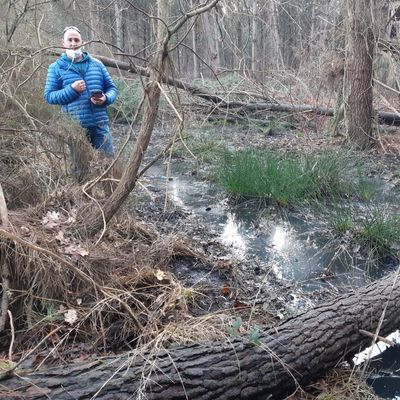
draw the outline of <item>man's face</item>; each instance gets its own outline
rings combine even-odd
[[[62,43],[63,43],[63,47],[72,49],[82,47],[83,43],[81,36],[78,32],[72,29],[65,31],[64,35]]]

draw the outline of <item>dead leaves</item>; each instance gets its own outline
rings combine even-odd
[[[76,216],[77,210],[73,208],[69,213],[57,211],[48,211],[42,219],[41,223],[45,228],[50,229],[58,228],[60,229],[55,236],[55,240],[61,245],[60,249],[63,254],[71,256],[79,256],[83,257],[89,255],[89,251],[83,247],[80,243],[77,243],[74,239],[70,237],[66,237],[62,228],[66,228],[76,221]]]
[[[89,255],[89,251],[85,249],[79,244],[71,244],[62,249],[63,253],[69,255],[74,256],[78,255],[83,257]]]
[[[76,220],[77,209],[72,209],[69,213],[64,211],[65,212],[55,211],[48,211],[44,217],[43,217],[41,222],[43,226],[49,229],[52,229],[56,227],[64,226],[68,226],[77,221]]]
[[[163,271],[159,269],[157,269],[154,274],[157,279],[157,280],[162,281],[166,278],[166,273]]]
[[[55,211],[48,211],[46,215],[42,218],[42,225],[48,228],[53,228],[59,226],[61,222],[60,219],[60,213]]]

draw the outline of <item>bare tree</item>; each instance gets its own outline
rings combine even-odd
[[[346,130],[348,138],[351,144],[360,149],[364,149],[368,147],[373,137],[372,121],[373,113],[373,101],[372,81],[373,65],[375,46],[375,40],[373,28],[373,15],[374,7],[372,7],[374,0],[347,0],[347,38],[344,85],[344,110]]]

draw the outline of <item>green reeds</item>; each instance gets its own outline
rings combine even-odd
[[[328,215],[328,220],[334,231],[338,236],[346,235],[351,242],[358,242],[362,247],[366,253],[374,259],[383,256],[394,256],[398,258],[398,253],[400,242],[400,215],[391,213],[386,209],[382,209],[375,206],[358,204],[351,207],[336,204],[324,212]]]
[[[357,235],[359,239],[368,250],[370,254],[377,255],[395,255],[395,253],[398,249],[400,241],[400,215],[391,215],[381,211],[375,211],[361,222]]]
[[[345,155],[333,153],[324,153],[320,155],[311,155],[301,156],[280,154],[251,149],[226,154],[217,170],[217,177],[222,186],[233,195],[245,197],[252,197],[269,199],[276,204],[284,206],[314,199],[329,198],[338,198],[348,196],[354,193],[355,189],[354,183],[349,175],[349,168],[356,163]]]

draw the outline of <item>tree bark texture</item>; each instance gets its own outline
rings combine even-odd
[[[202,16],[203,28],[204,32],[207,32],[206,38],[208,47],[209,59],[211,60],[210,64],[212,68],[214,73],[217,71],[221,64],[220,57],[220,53],[218,35],[217,18],[217,14],[215,17],[215,22],[212,13],[204,13]]]
[[[193,78],[195,79],[199,77],[200,75],[200,71],[199,58],[198,60],[199,54],[198,56],[197,40],[196,38],[198,34],[197,31],[197,26],[196,22],[195,22],[192,28],[192,48],[193,52],[192,56],[193,64]],[[193,0],[190,0],[190,5],[192,10],[194,7]]]
[[[54,368],[21,377],[14,376],[1,382],[0,395],[2,399],[16,398],[31,399],[89,399],[99,390],[96,400],[137,398],[178,400],[206,400],[210,399],[229,400],[252,400],[283,399],[299,387],[308,384],[334,367],[346,357],[352,356],[363,348],[371,344],[371,339],[361,334],[360,330],[375,332],[381,321],[379,335],[386,335],[400,326],[400,281],[395,273],[386,278],[375,282],[350,294],[341,295],[283,323],[279,326],[261,334],[259,343],[252,342],[248,336],[234,337],[225,341],[174,348],[167,352],[160,353],[155,357],[138,357],[134,363],[128,356],[111,359],[104,359],[84,365],[76,365],[60,368]]]
[[[372,87],[375,40],[373,29],[373,20],[372,15],[374,11],[374,0],[347,0],[347,40],[344,85],[345,114],[345,124],[348,138],[351,144],[360,149],[367,148],[373,138],[372,122],[373,112],[373,94]]]
[[[253,0],[251,14],[251,20],[252,18],[251,25],[251,70],[254,78],[255,76],[256,78],[257,60],[257,15],[258,17],[257,8],[257,0]]]

